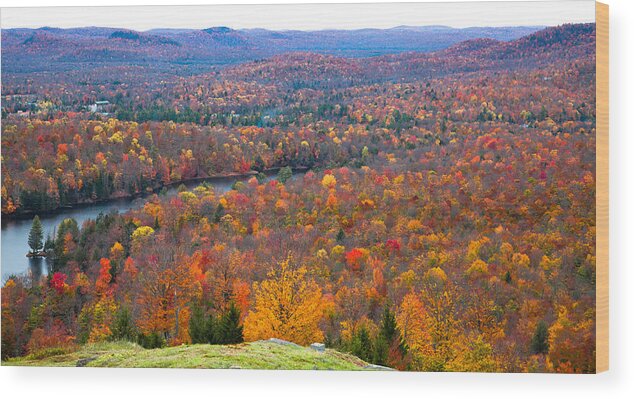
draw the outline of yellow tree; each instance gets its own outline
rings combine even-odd
[[[412,356],[412,367],[417,370],[424,369],[425,359],[433,355],[434,349],[432,345],[432,338],[429,331],[429,316],[418,296],[414,293],[410,291],[403,299],[402,303],[396,316],[397,325],[403,334],[403,338]]]
[[[558,318],[548,331],[548,342],[549,346],[547,362],[553,371],[564,373],[595,373],[595,341],[596,337],[595,332],[596,324],[595,313],[591,310],[584,310],[580,303],[573,303],[569,308],[563,305],[558,306]]]
[[[500,371],[500,367],[494,355],[493,350],[491,345],[485,341],[481,334],[475,337],[469,337],[461,336],[455,344],[457,349],[456,353],[456,357],[451,360],[446,366],[446,370],[460,372],[495,372]]]
[[[432,341],[433,355],[425,361],[424,369],[428,371],[444,371],[447,364],[455,355],[454,345],[458,334],[458,330],[457,321],[455,317],[456,307],[456,296],[454,287],[448,279],[446,273],[440,268],[437,267],[429,269],[425,274],[423,288],[421,292],[421,299],[428,316],[427,323]]]
[[[318,325],[323,316],[322,292],[315,282],[306,278],[306,271],[305,267],[293,268],[292,263],[292,258],[290,255],[268,274],[268,279],[260,283],[254,283],[255,301],[255,309],[249,312],[244,323],[244,330],[245,340],[252,341],[261,339],[276,338],[287,340],[303,345],[307,345],[313,342],[319,342],[323,340],[323,334]]]

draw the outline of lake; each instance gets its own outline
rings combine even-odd
[[[32,219],[12,219],[2,218],[1,229],[1,261],[2,283],[6,281],[10,275],[27,273],[32,273],[35,278],[48,273],[48,260],[44,258],[27,258],[26,255],[29,251],[27,240],[32,223]],[[64,210],[53,214],[40,215],[45,239],[49,233],[52,237],[57,226],[66,218],[74,218],[80,227],[86,219],[94,219],[101,213],[107,213],[113,210],[117,210],[122,213],[134,208],[139,208],[146,202],[146,198],[132,198],[130,199],[122,199]],[[246,181],[253,176],[241,176],[228,178],[212,178],[203,180],[212,185],[217,194],[227,193],[235,181]],[[184,184],[189,190],[203,183],[203,181],[196,181]],[[172,186],[167,191],[167,196],[174,196],[178,191],[178,186]],[[266,180],[270,180],[275,177],[275,174],[269,174]]]

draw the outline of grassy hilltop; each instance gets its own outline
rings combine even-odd
[[[354,370],[380,369],[380,367],[368,364],[356,357],[329,349],[322,352],[288,343],[279,343],[271,341],[259,341],[235,345],[191,345],[149,350],[128,342],[116,342],[85,345],[78,350],[71,352],[51,350],[2,362],[2,366],[45,366],[68,367],[84,366],[91,367],[158,368],[198,368],[221,369],[233,368],[252,369]]]

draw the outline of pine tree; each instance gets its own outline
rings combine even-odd
[[[77,242],[79,235],[79,228],[75,219],[67,218],[62,221],[57,228],[57,232],[55,236],[54,249],[54,254],[53,261],[54,259],[53,270],[58,271],[64,268],[69,260],[70,260],[71,254],[67,253],[66,246],[67,235],[69,234],[73,242]]]
[[[218,203],[217,207],[214,214],[214,218],[213,219],[215,223],[218,223],[224,214],[224,206],[221,204],[223,203]]]
[[[28,238],[28,244],[31,249],[31,253],[37,253],[42,249],[43,245],[43,230],[41,222],[39,216],[36,215],[33,220],[32,226]]]
[[[161,348],[166,345],[166,339],[157,332],[153,332],[148,335],[140,334],[138,338],[138,343],[146,349],[152,349]]]
[[[397,326],[396,319],[394,313],[390,310],[388,306],[385,306],[379,334],[386,338],[387,341],[390,342],[394,340],[400,333]]]
[[[189,322],[189,333],[192,343],[195,344],[209,343],[209,335],[208,326],[209,324],[203,310],[200,306],[194,306]]]
[[[375,340],[372,346],[373,354],[372,359],[372,363],[384,366],[388,366],[388,362],[389,346],[386,340],[382,335],[378,335]]]
[[[376,338],[374,346],[374,362],[377,364],[387,366],[393,366],[390,361],[394,360],[394,354],[396,354],[402,359],[407,353],[407,349],[400,331],[397,326],[395,314],[390,310],[387,304],[384,309],[382,320],[379,332]]]
[[[358,357],[363,360],[370,362],[373,361],[373,352],[374,352],[371,338],[367,329],[364,325],[357,330],[357,331],[352,338],[351,346],[350,350],[352,354]]]
[[[291,168],[287,166],[280,169],[278,173],[277,179],[280,183],[284,184],[285,182],[291,178],[293,173]]]
[[[136,336],[135,330],[131,315],[128,309],[123,307],[116,312],[112,330],[112,334],[111,338],[115,340],[120,340],[133,341]]]
[[[254,162],[253,169],[259,172],[263,172],[265,169],[266,168],[265,163],[260,154],[258,154],[255,159]]]
[[[234,303],[231,303],[229,308],[222,316],[219,321],[218,329],[217,329],[220,336],[220,343],[225,344],[234,344],[244,342],[243,333],[243,328],[240,324],[240,312],[237,308]]]
[[[206,320],[205,327],[207,342],[210,344],[221,344],[221,339],[218,329],[218,322],[216,317],[211,313]]]
[[[540,321],[537,326],[534,334],[531,341],[531,351],[535,354],[547,354],[549,349],[548,339],[549,337],[548,329],[546,324],[544,321]]]
[[[55,247],[55,242],[51,236],[49,235],[48,235],[44,243],[44,247],[43,250],[48,253],[49,252],[54,251]]]

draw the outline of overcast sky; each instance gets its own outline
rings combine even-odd
[[[556,1],[439,3],[319,4],[174,6],[87,7],[2,8],[1,23],[3,28],[25,27],[34,28],[45,26],[68,28],[73,27],[95,26],[125,28],[143,31],[155,28],[191,28],[200,29],[215,26],[227,26],[235,29],[244,28],[262,28],[280,30],[296,29],[301,30],[377,28],[389,28],[401,25],[419,26],[430,25],[445,25],[455,27],[488,26],[557,25],[564,23],[595,22],[595,4],[593,0],[564,0]]]

